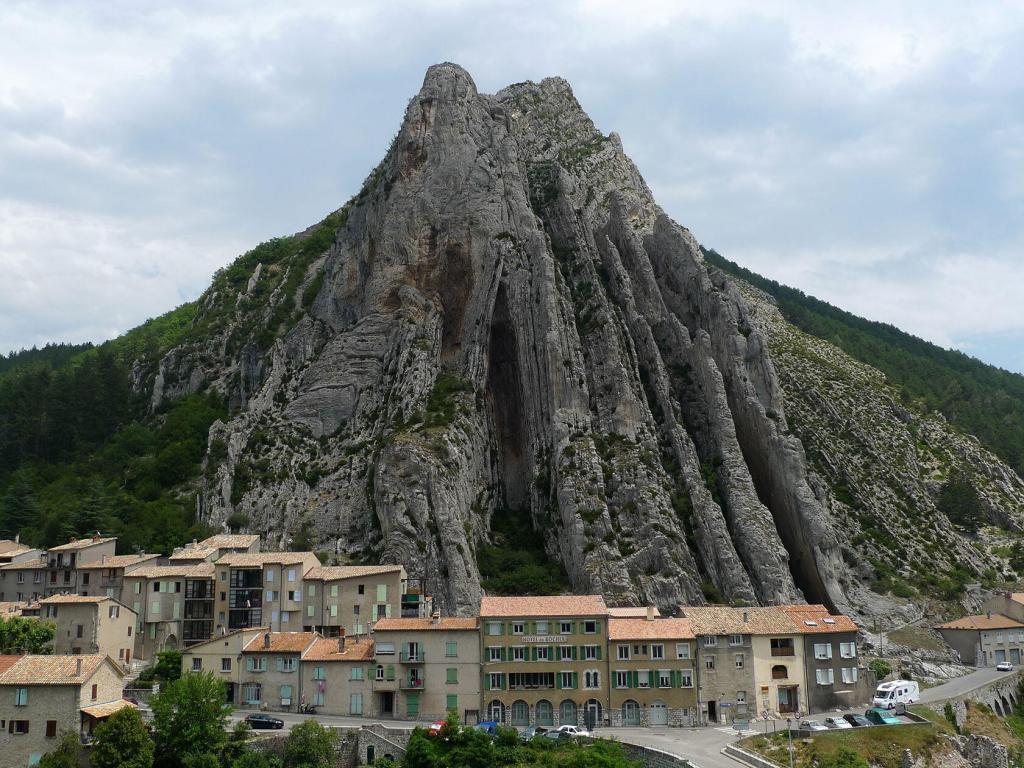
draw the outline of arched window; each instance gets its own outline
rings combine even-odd
[[[488,707],[488,712],[491,720],[500,723],[504,722],[504,706],[500,700],[492,700]]]
[[[515,700],[511,706],[511,725],[516,726],[525,726],[529,724],[529,706],[524,700]]]
[[[600,672],[597,670],[586,670],[584,673],[584,688],[589,689],[596,689],[600,688]]]
[[[553,712],[553,708],[551,702],[543,699],[537,702],[535,706],[536,718],[537,725],[550,726],[554,725]]]
[[[560,725],[571,724],[578,724],[577,713],[577,707],[575,702],[571,700],[565,700],[560,704],[559,711]]]
[[[788,679],[788,674],[787,667],[784,665],[774,665],[771,670],[772,679]]]
[[[384,668],[381,664],[376,667],[376,680],[381,681],[379,680],[384,680],[384,675],[385,673]]]

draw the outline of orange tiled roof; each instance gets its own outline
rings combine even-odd
[[[18,615],[28,606],[28,602],[5,601],[0,603],[0,616]]]
[[[216,547],[206,547],[197,545],[185,547],[171,554],[168,559],[171,561],[180,560],[204,560],[220,550]]]
[[[247,653],[303,653],[320,635],[313,632],[271,632],[257,635],[248,642],[243,651]],[[268,647],[265,638],[268,633],[270,637],[270,642]]]
[[[96,705],[81,708],[81,712],[95,719],[102,719],[108,717],[125,708],[135,708],[135,705],[130,702],[123,699],[119,699],[107,703]]]
[[[580,616],[601,616],[609,614],[602,595],[562,595],[554,596],[510,597],[486,596],[481,599],[480,617],[523,617],[540,616],[557,617]]]
[[[0,676],[23,657],[19,655],[0,655]]]
[[[116,541],[116,537],[102,537],[92,538],[91,537],[71,541],[65,544],[48,548],[48,551],[57,552],[83,549],[91,546],[113,541]]]
[[[183,564],[141,566],[130,571],[124,575],[128,578],[134,578],[138,577],[160,579],[171,577],[198,578],[213,578],[215,572],[214,563]]]
[[[652,610],[655,617],[660,617],[660,612],[657,607],[651,606],[623,606],[621,607],[609,607],[608,612],[611,617],[618,618],[647,618],[647,610]]]
[[[256,534],[216,534],[198,542],[198,546],[214,548],[248,548],[260,540],[260,536]]]
[[[994,614],[988,615],[970,615],[933,627],[937,629],[972,630],[986,630],[1020,628],[1024,627],[1024,624],[1002,614]]]
[[[0,685],[43,685],[47,684],[66,685],[81,684],[88,680],[107,659],[102,653],[89,655],[27,655],[22,657],[4,672],[0,676]],[[78,668],[79,660],[81,664],[80,672]]]
[[[121,555],[110,556],[99,562],[89,563],[78,566],[79,569],[125,568],[155,560],[161,556],[158,554],[145,554]]]
[[[58,594],[39,600],[39,604],[98,604],[109,600],[117,602],[114,598],[103,595],[86,596],[74,594]]]
[[[689,619],[696,635],[751,634],[755,635],[774,634],[786,635],[799,634],[787,613],[776,607],[737,607],[716,605],[714,606],[682,606],[681,611],[683,616]]]
[[[284,564],[301,563],[311,558],[318,560],[314,552],[271,552],[249,553],[229,552],[218,559],[217,565],[226,565],[238,567],[261,567],[267,564]]]
[[[329,581],[340,580],[350,578],[365,577],[403,571],[403,565],[367,565],[365,566],[328,566],[314,567],[305,575],[305,579]]]
[[[856,632],[860,629],[850,617],[843,615],[832,615],[824,605],[818,604],[794,604],[777,606],[788,615],[798,630],[804,634],[847,632]]]
[[[689,620],[685,618],[656,618],[651,620],[631,618],[614,618],[609,619],[609,640],[679,639],[693,639],[695,636]]]
[[[1013,593],[1009,593],[1009,598],[1011,601],[1024,604],[1024,593],[1020,592],[1015,592]]]
[[[441,617],[436,625],[431,618],[386,618],[378,620],[373,626],[374,632],[387,631],[450,630],[455,631],[465,630],[476,631],[478,627],[478,621],[476,617]]]
[[[374,659],[374,642],[365,636],[346,639],[344,653],[338,650],[339,642],[338,638],[329,638],[319,637],[314,642],[302,655],[302,661],[347,662],[362,662]]]
[[[269,630],[269,627],[251,627],[249,628],[242,628],[233,630],[224,634],[215,635],[211,638],[188,646],[183,652],[186,653],[194,652],[197,648],[217,642],[222,641],[239,634],[252,633],[257,633],[261,634]]]

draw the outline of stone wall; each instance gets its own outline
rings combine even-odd
[[[1007,676],[964,693],[954,698],[937,702],[929,702],[924,705],[938,712],[943,714],[947,702],[952,706],[956,720],[957,727],[961,727],[964,723],[966,718],[966,707],[965,702],[972,701],[983,703],[999,716],[1005,716],[1012,713],[1014,708],[1021,702],[1018,686],[1021,679],[1019,674]]]
[[[373,724],[362,727],[357,733],[356,759],[354,765],[370,764],[376,759],[387,756],[397,760],[404,756],[412,731],[407,729],[390,728],[380,724]]]

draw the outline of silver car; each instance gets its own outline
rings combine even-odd
[[[800,722],[800,729],[810,731],[826,731],[830,729],[818,720],[804,720]]]
[[[827,717],[824,722],[827,728],[832,729],[850,729],[854,726],[841,717]]]

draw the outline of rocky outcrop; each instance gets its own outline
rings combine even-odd
[[[137,367],[132,380],[154,403],[208,386],[225,393],[233,418],[211,430],[209,462],[199,502],[203,518],[216,525],[241,512],[250,526],[281,546],[301,534],[338,557],[402,561],[450,611],[471,612],[482,594],[476,554],[502,516],[521,519],[543,535],[547,554],[561,562],[575,591],[599,591],[616,603],[652,602],[666,610],[708,598],[754,602],[814,600],[856,612],[867,598],[852,566],[864,564],[846,526],[851,516],[818,461],[808,461],[801,432],[789,428],[790,403],[796,401],[801,427],[813,420],[806,411],[834,411],[826,389],[796,397],[787,386],[793,376],[779,366],[770,310],[706,267],[696,239],[662,212],[615,134],[600,134],[560,78],[514,85],[494,95],[479,94],[469,74],[454,64],[431,66],[387,155],[352,202],[284,245],[272,241],[220,274],[201,301],[196,323],[204,338],[168,352],[148,377]],[[991,469],[993,487],[1012,488],[1014,480]]]

